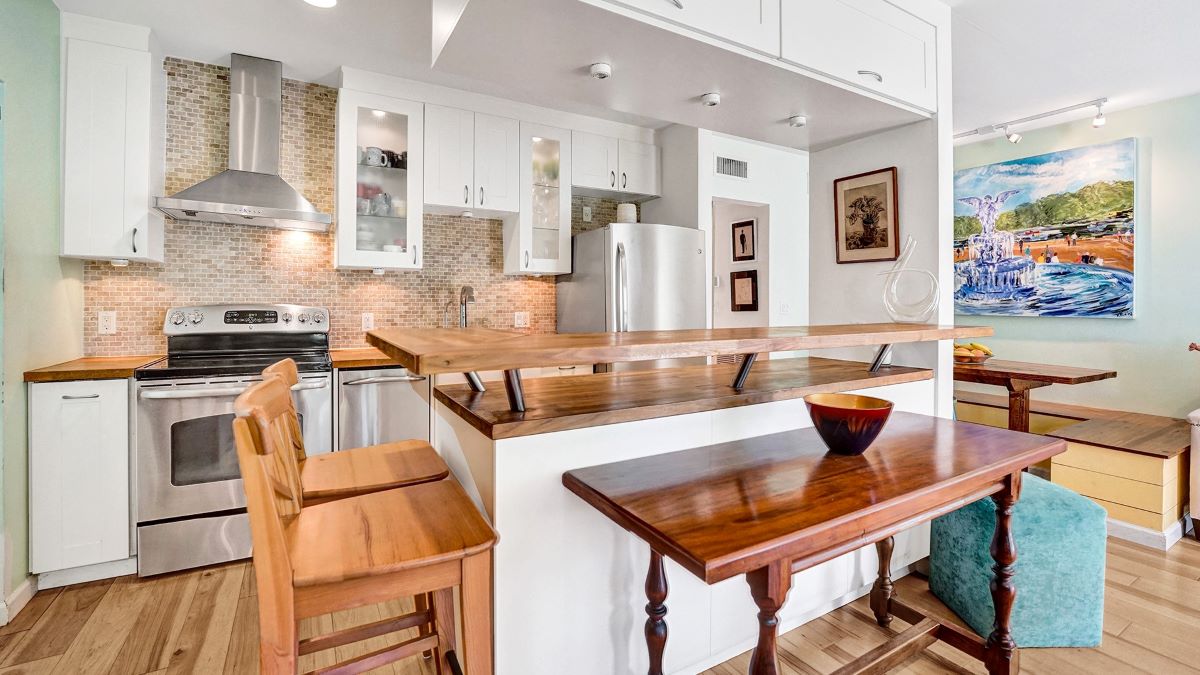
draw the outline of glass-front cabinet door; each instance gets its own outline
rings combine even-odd
[[[336,162],[337,196],[335,247],[335,266],[344,269],[418,269],[422,266],[423,104],[341,88],[338,101]]]
[[[563,274],[571,272],[571,138],[569,130],[521,122],[521,197],[519,218],[505,227],[505,274]]]

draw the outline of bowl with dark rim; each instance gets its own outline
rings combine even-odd
[[[850,456],[859,455],[866,451],[883,429],[893,409],[893,403],[884,399],[854,394],[829,393],[808,395],[804,400],[817,431],[831,453]]]

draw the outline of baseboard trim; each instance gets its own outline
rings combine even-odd
[[[28,576],[7,596],[0,609],[0,626],[6,625],[12,621],[34,596],[37,590],[36,580],[33,576]]]
[[[1184,531],[1183,519],[1174,523],[1165,531],[1161,532],[1124,522],[1107,518],[1108,535],[1120,539],[1166,552],[1182,538]]]
[[[133,574],[137,573],[137,557],[132,557],[127,559],[96,564],[79,567],[42,573],[37,576],[37,588],[46,589]]]

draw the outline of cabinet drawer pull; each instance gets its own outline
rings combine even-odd
[[[469,187],[468,185],[464,185],[464,204],[469,204],[469,197],[470,199],[469,191]]]
[[[524,252],[524,267],[528,268],[530,261],[530,254],[528,250]]]
[[[369,377],[343,382],[343,386],[356,386],[372,384],[380,384],[404,382],[417,382],[426,381],[428,377],[422,376],[405,375],[403,376],[377,376]]]
[[[62,400],[67,400],[94,399],[99,398],[100,395],[98,393],[94,394],[80,395],[62,395]]]
[[[866,76],[870,77],[874,79],[879,83],[883,83],[883,76],[879,72],[867,70],[858,70],[857,74],[861,76]]]
[[[624,190],[627,186],[627,176],[625,172],[622,172],[621,177],[621,186]]]
[[[485,198],[485,193],[484,188],[482,185],[479,189],[479,206],[483,206]]]
[[[667,0],[678,9],[683,10],[684,8],[684,4],[683,6],[682,0]]]
[[[132,251],[133,253],[137,253],[136,239],[138,230],[135,226],[132,231],[131,241]]]
[[[616,185],[616,175],[615,171],[610,171],[610,187],[615,187]]]

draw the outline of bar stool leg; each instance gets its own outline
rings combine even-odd
[[[415,611],[420,612],[431,610],[430,597],[428,593],[419,593],[414,598],[414,607]],[[433,624],[422,624],[418,629],[418,636],[423,637],[429,635],[433,629]],[[433,650],[422,652],[422,657],[427,660],[432,659],[434,655]]]
[[[652,549],[645,587],[648,602],[645,609],[648,616],[644,629],[649,655],[649,675],[662,675],[663,656],[668,635],[668,629],[665,617],[667,610],[665,603],[668,592],[668,586],[663,558],[661,554]]]
[[[437,632],[438,644],[436,651],[436,672],[440,675],[451,675],[454,671],[449,662],[456,647],[453,591],[449,588],[434,591],[430,596],[434,617],[433,629]]]
[[[461,594],[463,631],[461,653],[467,675],[492,675],[493,668],[492,617],[492,552],[490,549],[482,553],[465,558],[462,562],[462,577]]]

